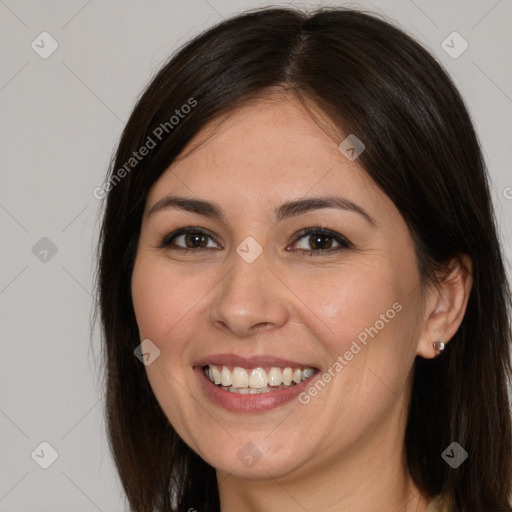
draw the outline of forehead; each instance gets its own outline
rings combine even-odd
[[[347,159],[339,149],[339,144],[345,137],[321,111],[311,104],[307,108],[313,111],[313,116],[294,95],[275,95],[254,100],[222,117],[209,123],[198,132],[176,160],[152,188],[148,200],[148,206],[167,194],[179,192],[237,205],[245,209],[250,205],[258,207],[257,203],[274,204],[311,195],[342,195],[348,199],[366,203],[378,217],[394,205],[377,187],[358,162]]]

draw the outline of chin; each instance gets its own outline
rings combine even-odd
[[[202,457],[217,470],[229,474],[234,477],[251,480],[266,480],[270,478],[283,478],[296,471],[302,469],[309,458],[302,449],[300,458],[297,451],[303,446],[293,449],[288,445],[279,450],[272,442],[264,438],[269,434],[263,433],[260,437],[254,436],[254,441],[236,441],[232,439],[228,446],[216,446],[215,452]]]

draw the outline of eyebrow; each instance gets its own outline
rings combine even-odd
[[[302,199],[289,202],[283,204],[274,211],[277,222],[311,211],[324,208],[334,208],[354,212],[362,216],[370,225],[375,226],[376,222],[370,214],[360,206],[345,198],[333,196],[327,196]],[[166,209],[175,208],[213,218],[225,223],[225,217],[222,208],[217,203],[203,200],[177,196],[166,196],[153,205],[147,213],[148,218],[155,213]]]

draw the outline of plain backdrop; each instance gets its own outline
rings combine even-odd
[[[221,0],[129,0],[73,0],[69,1],[0,0],[0,173],[0,224],[2,239],[0,250],[0,334],[3,348],[0,365],[0,511],[19,512],[44,511],[58,512],[123,511],[127,508],[106,442],[102,390],[98,383],[100,338],[97,330],[90,334],[90,316],[93,297],[94,251],[98,234],[101,202],[93,196],[93,190],[101,185],[112,153],[137,98],[152,75],[178,46],[209,26],[232,14],[269,2]],[[507,259],[511,260],[512,178],[512,0],[377,0],[373,2],[333,2],[329,4],[359,7],[388,16],[435,53],[448,71],[465,98],[477,128],[491,176],[491,186]],[[328,2],[272,2],[276,5],[315,6]]]

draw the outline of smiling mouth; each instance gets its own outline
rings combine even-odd
[[[248,369],[236,366],[231,368],[225,365],[219,366],[211,364],[203,366],[204,373],[211,382],[222,389],[233,393],[244,394],[256,394],[265,393],[290,388],[312,377],[317,371],[317,369],[308,367],[303,368],[299,367],[295,368],[289,367],[259,367]]]

